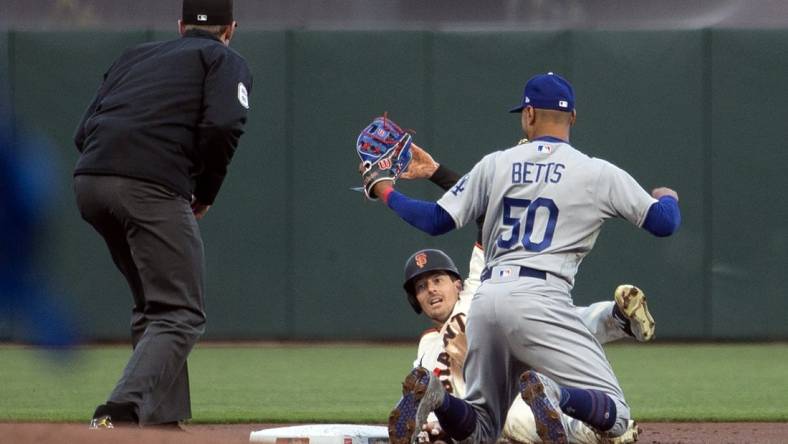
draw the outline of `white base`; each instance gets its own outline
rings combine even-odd
[[[250,433],[250,442],[270,444],[389,444],[388,429],[382,426],[373,426],[346,424],[317,424],[266,429]]]

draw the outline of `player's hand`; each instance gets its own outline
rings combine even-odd
[[[210,209],[211,205],[201,203],[201,202],[194,200],[191,205],[191,208],[196,219],[199,220],[203,218]]]
[[[445,444],[448,442],[447,435],[443,431],[440,426],[439,422],[428,422],[422,426],[422,430],[418,433],[418,443],[428,443]]]
[[[366,192],[368,197],[377,198],[376,196],[380,196],[382,194],[378,194],[393,186],[395,182],[394,178],[388,177],[381,178],[378,182],[372,185],[371,190],[366,183],[366,179],[364,179],[364,175],[366,170],[365,162],[361,162],[358,166],[358,171],[362,176],[362,180],[364,183],[364,188],[367,188]]]
[[[439,165],[429,153],[412,142],[411,147],[412,158],[406,170],[400,177],[404,179],[427,179],[431,177],[439,167]]]
[[[651,194],[656,200],[663,196],[669,196],[674,197],[678,202],[678,196],[677,192],[669,188],[665,187],[660,187],[653,189]]]
[[[393,187],[394,181],[392,180],[382,180],[374,185],[372,189],[372,196],[382,196],[385,190]]]

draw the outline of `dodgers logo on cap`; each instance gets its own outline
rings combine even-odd
[[[575,99],[573,89],[570,83],[562,77],[552,72],[535,76],[528,80],[525,86],[522,99],[520,105],[510,110],[513,113],[519,113],[527,106],[531,106],[534,108],[558,110],[559,111],[570,112],[575,109]]]

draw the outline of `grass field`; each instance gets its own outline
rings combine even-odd
[[[196,348],[190,359],[193,410],[195,423],[328,422],[383,423],[390,409],[399,397],[399,383],[409,369],[415,353],[414,346],[368,344],[286,345],[266,344],[242,346],[202,344]],[[630,403],[634,417],[641,421],[788,421],[788,344],[627,345],[607,346],[607,352]],[[114,346],[86,347],[69,358],[17,346],[0,346],[0,421],[87,421],[96,404],[103,402],[120,374],[130,351],[128,347]]]

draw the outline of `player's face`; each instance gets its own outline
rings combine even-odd
[[[425,315],[437,323],[442,323],[446,321],[451,314],[454,307],[458,300],[462,284],[460,280],[454,279],[452,275],[442,271],[427,273],[418,277],[414,282],[414,289],[416,297]]]

